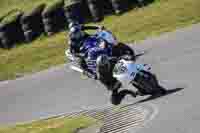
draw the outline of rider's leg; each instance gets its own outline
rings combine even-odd
[[[85,57],[78,57],[78,61],[77,62],[80,67],[83,71],[83,74],[91,78],[96,79],[97,78],[95,74],[93,74],[93,71],[89,69],[88,68],[86,61],[84,58]]]
[[[85,70],[87,67],[87,65],[83,57],[79,57],[78,60],[78,64],[79,64],[81,68]]]
[[[109,90],[117,90],[121,87],[121,83],[115,78],[113,77],[112,73],[113,67],[111,63],[109,64],[111,65],[106,64],[108,65],[105,64],[104,66],[97,66],[97,72],[98,78],[102,84],[104,84],[105,87]]]

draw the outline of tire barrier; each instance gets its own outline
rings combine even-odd
[[[98,5],[100,9],[100,12],[105,15],[110,14],[112,14],[114,10],[113,9],[112,4],[110,0],[99,0],[102,2],[98,2]]]
[[[101,20],[102,20],[103,16],[98,5],[100,5],[97,3],[101,1],[95,0],[87,0],[88,7],[90,11],[91,15],[93,19],[93,21],[97,22]]]
[[[24,36],[23,32],[21,28],[20,21],[20,17],[22,16],[22,12],[18,11],[17,11],[13,13],[3,19],[0,26],[0,37],[1,45],[2,47],[7,49],[13,47],[16,43],[24,41]]]
[[[78,23],[83,23],[85,22],[84,17],[85,17],[84,13],[85,11],[83,6],[84,4],[82,0],[72,0],[69,2],[70,1],[65,1],[64,6],[65,16],[68,23],[75,21],[80,22]]]
[[[91,22],[91,17],[94,22],[102,21],[104,14],[110,14],[114,11],[117,14],[122,14],[125,10],[133,8],[135,6],[143,6],[153,2],[154,0],[115,0],[56,0],[48,4],[41,4],[36,6],[33,10],[29,12],[24,14],[16,9],[10,11],[6,14],[0,17],[0,47],[6,48],[10,48],[18,42],[24,41],[29,42],[33,40],[37,37],[44,32],[48,34],[46,35],[51,35],[67,27],[67,23],[69,23],[72,21],[78,21],[81,23]]]
[[[42,18],[41,14],[44,8],[45,8],[45,4],[40,4],[42,5],[39,5],[30,12],[29,13],[25,13],[21,18],[20,23],[21,23],[25,38],[26,42],[29,42],[33,40],[37,37],[43,32],[44,32],[43,24],[42,19]]]
[[[112,2],[112,7],[116,15],[117,14],[122,14],[122,13],[127,11],[131,9],[132,8],[133,8],[138,5],[138,1],[144,1],[142,0],[110,0],[111,4]]]
[[[64,1],[62,0],[57,0],[59,1],[55,1],[57,2],[47,6],[42,13],[43,22],[44,26],[44,29],[47,34],[47,35],[51,35],[57,32],[65,27],[66,19],[65,20],[64,10],[63,5],[64,7]]]
[[[11,9],[13,10],[10,10],[5,14],[1,16],[0,17],[0,22],[5,18],[11,14],[19,10],[15,9]]]
[[[113,9],[115,12],[115,14],[121,14],[123,12],[123,8],[122,1],[124,0],[110,0],[112,4]]]
[[[3,46],[0,40],[0,48],[3,48]]]

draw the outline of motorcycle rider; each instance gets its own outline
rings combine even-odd
[[[90,49],[89,50],[87,54],[87,58],[85,59],[87,67],[87,70],[89,70],[85,72],[90,72],[85,74],[89,75],[87,74],[92,74],[95,79],[97,79],[97,71],[96,73],[97,64],[96,60],[97,60],[99,56],[103,55],[112,56],[112,48],[109,44],[108,46],[104,40],[100,40],[99,45],[97,45],[97,46]]]
[[[107,58],[112,56],[112,45],[108,45],[108,44],[109,43],[102,39],[102,41],[100,38],[98,45],[92,46],[92,47],[88,49],[87,56],[85,56],[83,60],[83,58],[80,58],[79,63],[82,68],[83,68],[84,72],[86,75],[95,79],[99,79],[101,83],[103,83],[109,91],[110,90],[115,91],[119,88],[121,87],[121,83],[116,79],[112,76],[112,72],[114,65],[117,62],[115,61],[111,61]],[[69,31],[70,43],[70,50],[72,54],[77,54],[80,52],[81,48],[83,45],[85,40],[91,37],[90,36],[90,35],[83,31],[89,29],[101,30],[104,28],[101,26],[84,26],[77,23],[70,23],[69,25],[70,33]]]
[[[70,43],[69,41],[70,47],[70,52],[75,55],[79,57],[79,65],[83,68],[84,72],[87,76],[92,77],[95,79],[96,79],[96,60],[99,55],[105,54],[111,57],[112,51],[111,45],[109,45],[107,44],[109,43],[102,39],[90,36],[90,35],[85,32],[84,31],[84,30],[89,29],[103,30],[103,27],[101,26],[84,26],[77,23],[70,23],[69,26],[69,35]],[[85,41],[95,42],[93,44],[88,47],[89,46],[84,47]],[[81,51],[87,51],[84,53],[84,57],[83,55],[80,56]]]
[[[73,54],[78,54],[80,51],[81,46],[82,46],[85,39],[91,36],[89,34],[84,31],[87,30],[102,30],[103,28],[103,26],[86,26],[82,25],[77,22],[73,22],[71,23],[70,23],[68,27],[69,29],[69,40],[68,44],[70,45],[70,52]]]

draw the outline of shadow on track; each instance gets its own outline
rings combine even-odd
[[[172,94],[173,93],[175,93],[184,89],[185,88],[174,88],[176,89],[167,90],[166,94],[163,95],[159,94],[150,96],[145,99],[142,100],[135,103],[135,104],[140,103],[146,102],[152,100],[156,99],[160,97],[161,97]]]
[[[129,90],[123,90],[121,91],[112,93],[111,98],[111,100],[112,104],[116,105],[120,104],[123,99],[124,99],[126,95],[130,95],[134,97],[135,95],[135,93],[133,91]],[[163,95],[161,94],[152,95],[146,98],[135,103],[133,104],[137,104],[145,102],[159,98],[164,96],[169,95],[173,93],[175,93],[184,89],[185,88],[174,88],[176,89],[167,90],[166,88],[167,93],[166,91],[166,94]]]

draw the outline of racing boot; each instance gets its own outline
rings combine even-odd
[[[98,79],[96,74],[94,74],[91,72],[87,70],[85,70],[84,69],[83,74],[90,78],[97,80]]]

